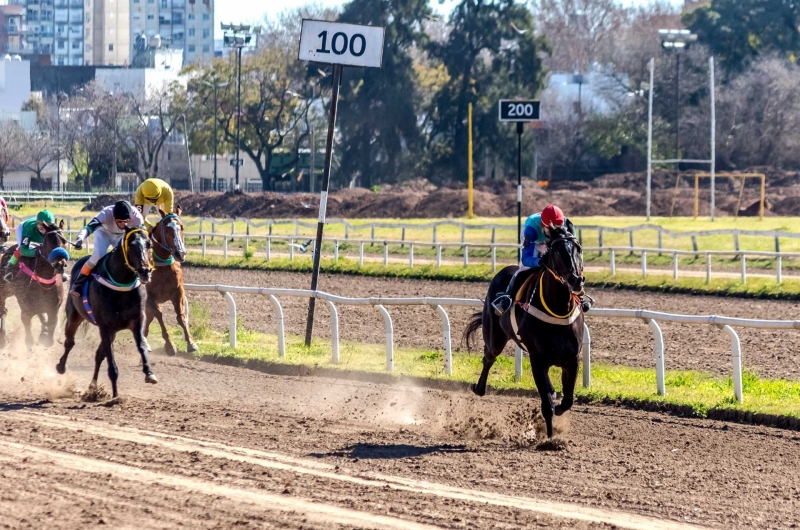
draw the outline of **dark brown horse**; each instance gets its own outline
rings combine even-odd
[[[118,332],[126,329],[131,331],[142,361],[145,382],[156,384],[157,380],[150,367],[143,333],[146,298],[146,284],[150,281],[152,268],[150,255],[151,245],[147,232],[140,228],[128,228],[118,246],[99,261],[92,275],[85,284],[80,297],[70,296],[66,307],[65,350],[56,367],[59,374],[65,374],[68,355],[75,345],[75,335],[80,325],[85,321],[96,325],[100,333],[101,343],[95,353],[95,370],[89,390],[95,390],[100,367],[104,359],[108,361],[108,374],[111,381],[113,398],[118,398],[117,384],[118,370],[114,359],[113,344]],[[73,284],[88,255],[77,262],[72,270],[71,284]]]
[[[517,266],[509,266],[500,271],[490,283],[483,310],[474,314],[465,331],[466,342],[469,349],[473,334],[482,328],[484,343],[483,369],[477,384],[472,387],[477,396],[485,395],[489,371],[509,340],[513,340],[525,351],[529,353],[534,380],[542,402],[542,415],[545,419],[548,438],[552,437],[552,418],[554,413],[560,416],[572,407],[584,330],[583,314],[577,296],[583,289],[584,280],[581,247],[575,238],[564,227],[551,228],[551,237],[547,243],[548,251],[541,260],[542,268],[521,273],[515,282],[518,287],[513,306],[501,316],[496,315],[490,303],[499,293],[504,291]],[[562,369],[562,401],[556,405],[556,395],[549,377],[549,370],[553,365]]]
[[[63,220],[60,225],[52,224],[45,224],[44,242],[36,248],[34,257],[20,257],[17,271],[5,282],[0,282],[0,344],[5,344],[5,319],[7,312],[5,302],[8,297],[15,297],[21,311],[21,318],[25,331],[27,347],[31,347],[34,343],[31,327],[33,317],[38,316],[41,323],[39,343],[46,347],[53,346],[58,316],[58,310],[64,295],[62,275],[67,264],[68,255],[66,251],[53,254],[55,249],[65,249],[67,241],[62,232]],[[0,259],[0,266],[5,267],[18,245],[12,245]]]
[[[153,242],[153,255],[155,267],[151,280],[147,286],[147,298],[145,332],[145,336],[148,336],[150,325],[155,317],[159,324],[165,344],[165,352],[169,355],[175,355],[176,351],[165,326],[160,305],[165,302],[171,302],[176,314],[178,324],[183,330],[188,352],[192,353],[198,351],[198,347],[193,341],[186,321],[185,308],[186,297],[180,263],[184,261],[186,255],[186,251],[183,240],[183,227],[178,214],[167,214],[156,225],[149,230],[150,236]]]

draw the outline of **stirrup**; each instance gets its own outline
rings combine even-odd
[[[504,312],[508,310],[513,302],[510,295],[504,293],[500,295],[493,301],[491,305],[495,312],[496,316],[502,316]]]

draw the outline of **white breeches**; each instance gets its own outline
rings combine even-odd
[[[121,240],[124,234],[116,234],[110,233],[101,227],[94,232],[94,245],[92,255],[86,263],[86,265],[93,268],[101,258],[107,254],[109,250],[109,247],[116,247]]]

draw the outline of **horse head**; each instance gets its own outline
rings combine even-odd
[[[49,223],[45,223],[45,227],[44,240],[39,250],[40,255],[46,258],[58,275],[63,273],[69,259],[69,254],[66,249],[67,240],[63,233],[63,220],[61,224]]]
[[[150,239],[146,231],[140,228],[127,228],[121,244],[126,266],[138,275],[140,281],[144,284],[150,282],[152,268],[150,254],[151,246]]]
[[[551,227],[547,245],[548,251],[544,259],[547,266],[558,276],[561,281],[572,293],[579,294],[583,289],[584,285],[582,249],[576,238],[564,227]]]
[[[156,244],[175,258],[179,262],[184,262],[186,255],[186,251],[183,239],[183,232],[184,228],[178,214],[170,214],[163,217],[152,230],[151,237]]]

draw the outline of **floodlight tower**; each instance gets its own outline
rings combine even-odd
[[[662,48],[665,52],[674,54],[676,59],[675,84],[675,114],[676,118],[675,125],[675,158],[680,158],[679,151],[679,131],[680,109],[680,89],[679,85],[680,63],[680,56],[690,48],[691,44],[697,40],[697,34],[692,34],[689,30],[681,29],[660,29],[659,32]]]

